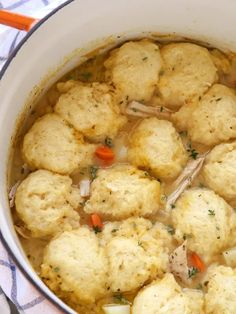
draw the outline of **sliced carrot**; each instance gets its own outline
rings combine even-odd
[[[96,229],[96,230],[100,230],[101,231],[103,227],[103,224],[101,219],[99,215],[97,214],[92,214],[91,217],[91,223],[92,227]]]
[[[107,147],[108,146],[100,146],[96,149],[95,154],[99,159],[100,159],[104,161],[110,161],[114,159],[115,157],[115,155],[111,148]]]
[[[201,272],[204,272],[206,267],[205,266],[204,262],[201,259],[195,252],[193,252],[189,255],[190,261],[190,263]]]

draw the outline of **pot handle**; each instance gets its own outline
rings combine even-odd
[[[5,10],[0,10],[0,24],[1,24],[15,28],[21,30],[28,31],[40,20],[30,17],[24,15],[9,11]]]

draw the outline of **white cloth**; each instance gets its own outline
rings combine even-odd
[[[10,308],[6,296],[14,303],[20,314],[62,314],[62,312],[42,295],[24,276],[14,263],[12,259],[5,249],[2,243],[0,241],[0,314],[10,314]],[[67,0],[0,0],[0,9],[6,9],[21,13],[38,18],[41,18],[46,15],[58,6]],[[0,69],[17,45],[22,39],[25,36],[26,32],[20,31],[3,26],[0,26]]]

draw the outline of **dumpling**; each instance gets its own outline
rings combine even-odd
[[[235,141],[231,143],[223,143],[218,145],[214,147],[207,157],[203,169],[203,176],[206,184],[217,193],[223,197],[228,200],[236,200],[236,143]]]
[[[129,140],[128,159],[134,165],[138,167],[149,171],[158,178],[165,180],[175,179],[183,169],[187,162],[188,156],[180,137],[171,122],[154,118],[148,118],[143,120],[134,130],[131,135]]]
[[[93,156],[95,149],[95,145],[84,143],[82,135],[78,133],[64,121],[61,117],[53,113],[51,114],[47,114],[38,119],[29,130],[24,137],[22,151],[23,157],[29,166],[33,169],[44,169],[63,174],[69,174],[81,167],[92,164]]]
[[[206,314],[231,314],[236,313],[236,270],[229,267],[221,266],[212,266],[209,270],[205,279],[207,290],[207,292],[205,296],[205,300]]]
[[[23,221],[34,237],[52,236],[53,235],[64,230],[69,230],[80,227],[79,226],[80,215],[76,211],[80,206],[81,200],[79,188],[72,187],[72,181],[70,177],[52,173],[46,170],[39,170],[30,174],[29,174],[27,178],[23,180],[17,189],[15,200],[16,210],[19,216]]]
[[[188,127],[188,132],[190,136],[192,141],[211,146],[230,139],[236,138],[236,96],[235,92],[231,89],[223,85],[215,84],[202,98],[193,111],[189,120]]]
[[[163,60],[164,66],[163,70],[164,72],[158,84],[158,90],[161,98],[165,106],[170,107],[180,107],[185,104],[199,99],[209,88],[209,87],[218,80],[217,71],[210,54],[207,49],[195,44],[187,43],[173,43],[165,46],[161,49],[161,53]]]
[[[148,41],[140,41],[134,42],[130,41],[122,45],[121,47],[114,50],[104,64],[107,71],[106,72],[107,79],[113,83],[117,90],[117,92],[120,96],[121,101],[130,101],[135,100],[144,102],[150,100],[156,87],[162,65],[162,61],[158,45]]]
[[[150,215],[158,211],[160,202],[160,183],[156,180],[152,179],[146,175],[146,173],[132,166],[123,164],[124,165],[117,165],[111,168],[105,169],[101,169],[97,172],[97,176],[91,185],[91,194],[90,198],[86,203],[84,209],[85,212],[90,214],[95,212],[104,217],[114,220],[118,220],[127,218],[131,216],[143,216]]]
[[[200,255],[203,260],[207,263],[226,246],[229,244],[234,219],[236,218],[232,208],[219,196],[212,191],[207,189],[197,188],[191,188],[183,193],[177,201],[171,215],[173,225],[175,228],[175,238],[181,243],[187,237],[188,244],[188,248]]]
[[[82,227],[77,230],[62,233],[61,235],[51,241],[47,247],[44,256],[44,260],[41,269],[41,276],[45,283],[61,298],[70,302],[82,304],[91,303],[107,294],[107,277],[108,267],[107,260],[104,253],[104,249],[99,245],[99,241],[94,232],[90,231],[87,227]]]
[[[204,301],[202,292],[198,290],[194,290],[188,291],[191,289],[182,290],[175,280],[172,274],[167,273],[162,279],[158,279],[142,289],[137,295],[134,300],[132,311],[132,314],[174,314],[202,314],[204,313],[203,309]]]
[[[74,86],[70,80],[69,82],[64,83],[65,87],[70,83],[72,87],[68,89],[65,93],[61,95],[55,107],[55,111],[64,119],[72,125],[75,129],[83,134],[87,138],[92,141],[97,142],[104,141],[106,137],[113,138],[116,136],[119,130],[127,121],[126,117],[120,114],[120,110],[113,94],[114,92],[111,87],[104,83],[99,83],[83,84],[75,81]],[[62,83],[60,83],[60,89],[62,89]]]
[[[106,223],[103,230],[99,235],[102,244],[105,248],[106,255],[108,259],[109,271],[109,285],[112,292],[123,292],[132,291],[143,286],[147,282],[166,272],[168,268],[168,257],[170,250],[169,248],[173,245],[173,238],[168,232],[166,226],[160,223],[153,226],[150,220],[142,218],[129,218],[126,220]]]

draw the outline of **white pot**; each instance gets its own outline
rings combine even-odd
[[[151,35],[147,32],[163,34],[176,34],[205,41],[218,47],[226,49],[236,50],[236,30],[235,23],[236,1],[232,0],[117,0],[76,0],[68,2],[39,23],[28,34],[20,46],[16,50],[0,74],[0,122],[1,130],[0,153],[0,178],[1,182],[0,191],[0,228],[5,244],[23,270],[39,289],[62,308],[66,312],[75,313],[53,294],[41,281],[29,264],[22,249],[13,227],[7,196],[7,170],[12,137],[17,123],[27,102],[30,107],[30,102],[63,74],[74,67],[86,50],[91,49],[109,37],[114,40],[118,40],[117,36],[129,38],[133,37]],[[64,62],[64,66],[59,68],[55,76],[50,75]],[[69,54],[72,58],[65,59]],[[44,83],[40,82],[46,77]]]

